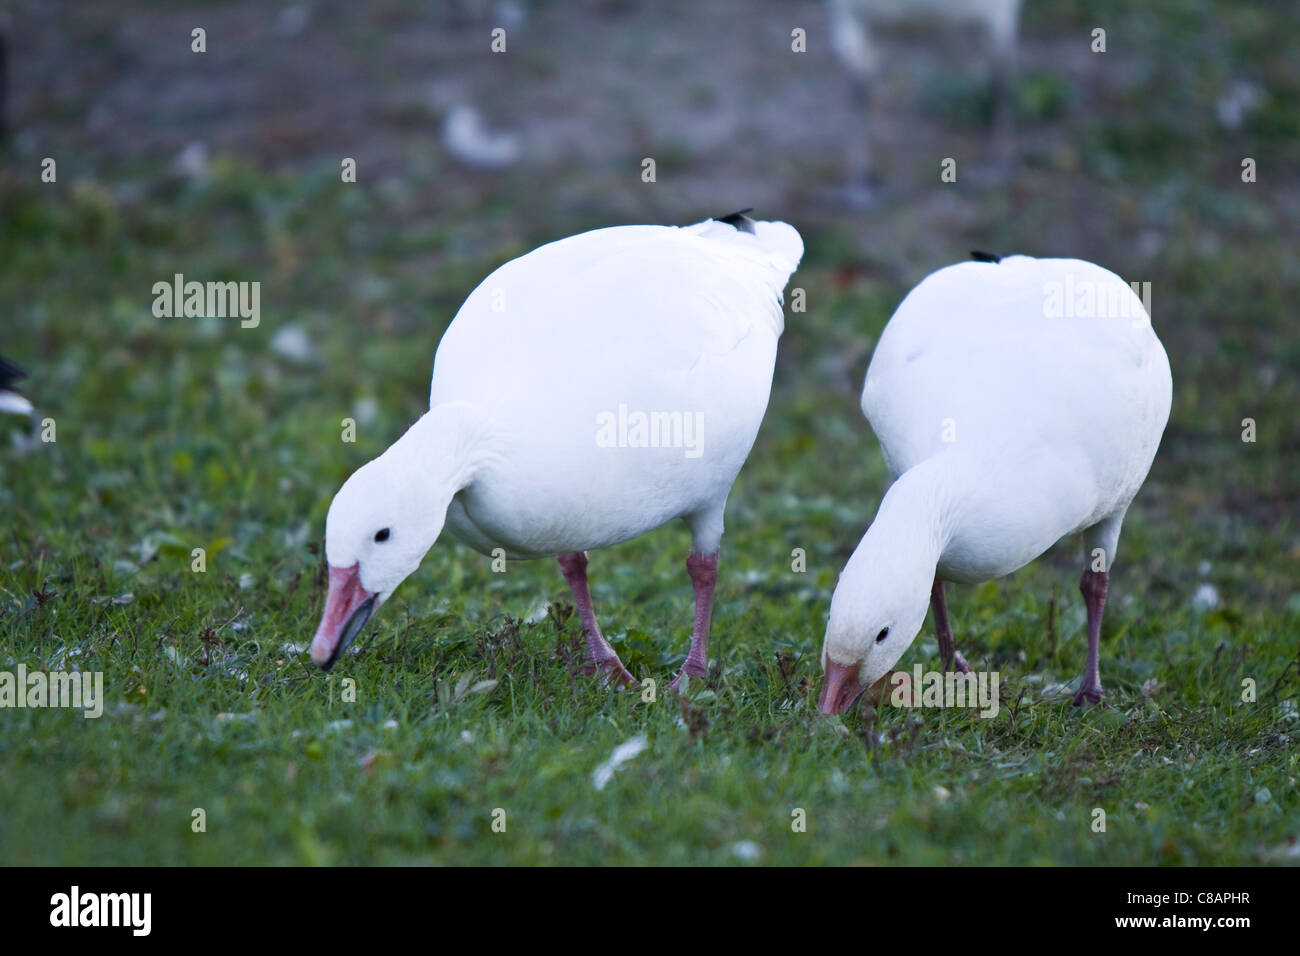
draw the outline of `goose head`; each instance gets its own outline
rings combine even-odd
[[[818,706],[824,714],[839,714],[848,710],[862,693],[886,676],[914,641],[925,621],[940,547],[925,495],[914,495],[908,486],[915,482],[904,479],[889,491],[874,522],[868,529],[843,570],[832,597],[821,658],[825,676]]]
[[[818,706],[824,715],[840,714],[849,709],[864,691],[885,677],[915,640],[924,622],[928,607],[930,582],[924,579],[900,589],[895,576],[882,566],[874,576],[850,577],[851,561],[833,595],[822,654],[824,678]]]
[[[438,476],[447,472],[428,459],[437,445],[422,425],[430,417],[426,415],[388,450],[353,473],[334,497],[327,515],[325,553],[330,578],[323,616],[310,646],[314,663],[328,670],[356,637],[372,615],[419,565],[440,534],[445,521],[447,507],[456,489]]]

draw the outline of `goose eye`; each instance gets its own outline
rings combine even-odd
[[[390,535],[390,528],[384,528],[374,534],[374,542],[382,542],[387,540]]]
[[[875,642],[878,644],[884,641],[887,637],[889,632],[889,628],[885,626],[879,633],[876,637]]]

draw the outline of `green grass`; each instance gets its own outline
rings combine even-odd
[[[870,267],[879,250],[856,243],[853,222],[775,210],[804,228],[809,253],[793,284],[807,289],[809,312],[789,316],[769,414],[728,506],[708,684],[687,699],[602,690],[581,672],[581,632],[553,562],[512,563],[504,575],[451,539],[440,542],[329,676],[313,669],[305,653],[325,596],[319,541],[329,500],[350,471],[382,450],[423,410],[435,342],[461,300],[491,268],[539,242],[606,222],[598,209],[568,209],[525,170],[471,195],[435,194],[437,183],[344,187],[330,165],[275,174],[220,155],[207,185],[181,184],[152,167],[40,186],[12,171],[0,176],[1,350],[28,365],[41,413],[57,420],[57,442],[0,452],[0,667],[103,670],[108,704],[98,721],[64,710],[0,710],[0,861],[7,863],[736,863],[753,855],[762,863],[1247,864],[1284,861],[1300,830],[1297,806],[1300,591],[1296,587],[1300,389],[1294,194],[1234,183],[1236,146],[1184,154],[1206,120],[1174,104],[1147,121],[1148,103],[1119,98],[1103,116],[1061,98],[1085,162],[1106,184],[1032,163],[1018,192],[968,192],[969,232],[922,205],[881,210],[877,228],[913,248],[930,232],[923,273],[978,247],[1087,256],[1154,285],[1155,321],[1174,365],[1175,411],[1154,471],[1126,522],[1101,644],[1105,707],[1074,711],[1058,685],[1078,679],[1085,654],[1077,543],[1066,543],[1012,578],[948,592],[959,645],[974,665],[1003,675],[1003,709],[990,721],[966,712],[886,709],[828,721],[815,715],[821,636],[835,579],[874,512],[888,479],[856,398],[871,346],[908,284]],[[591,558],[592,590],[607,633],[632,671],[666,682],[686,652],[691,612],[684,527],[669,527]],[[190,278],[261,280],[262,326],[152,317],[150,286],[180,270]],[[1272,98],[1253,124],[1272,171],[1295,169],[1296,80],[1267,58]],[[290,322],[305,329],[318,351],[307,363],[280,358],[269,343]],[[648,746],[598,791],[591,775],[619,744],[642,735]],[[1267,31],[1246,12],[1222,42],[1245,56]],[[938,666],[930,624],[902,663]],[[1192,70],[1177,44],[1142,51],[1170,70]],[[1191,599],[1203,581],[1218,588],[1218,606],[1201,610]],[[1141,258],[1143,232],[1162,235],[1160,255]],[[340,419],[359,418],[357,443],[340,442]],[[1258,443],[1240,442],[1242,417],[1258,421]],[[1164,123],[1178,126],[1174,142],[1147,143]],[[206,572],[191,571],[193,547],[208,549]],[[791,571],[792,549],[807,550],[807,572]],[[206,833],[191,831],[193,809],[206,810]],[[806,832],[791,831],[794,810],[806,811]],[[1244,679],[1256,682],[1257,701],[1242,702]]]

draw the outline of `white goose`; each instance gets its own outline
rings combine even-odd
[[[768,402],[778,338],[783,328],[782,291],[802,256],[803,244],[794,228],[782,222],[755,222],[740,213],[682,228],[642,225],[600,229],[547,244],[498,268],[470,293],[436,350],[429,410],[392,447],[352,475],[334,498],[325,523],[329,586],[323,618],[310,648],[314,662],[328,669],[376,609],[417,566],[443,529],[479,552],[518,558],[557,557],[584,624],[590,669],[621,684],[634,680],[599,630],[587,585],[585,550],[612,546],[682,517],[693,538],[686,565],[694,587],[696,607],[691,647],[680,677],[707,674],[707,645],[724,507],[731,487],[752,446]]]
[[[822,656],[825,678],[819,702],[823,713],[840,713],[892,668],[917,635],[932,604],[943,666],[968,670],[955,648],[943,596],[943,581],[970,583],[997,578],[1022,567],[1067,535],[1082,531],[1087,564],[1080,584],[1087,608],[1088,658],[1074,705],[1101,700],[1098,658],[1101,620],[1122,521],[1150,468],[1169,415],[1173,387],[1168,360],[1139,297],[1118,276],[1085,260],[976,256],[983,260],[949,266],[924,279],[902,302],[880,337],[866,377],[861,403],[896,480],[845,568],[833,593]]]

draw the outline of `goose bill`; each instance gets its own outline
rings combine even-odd
[[[362,629],[375,609],[377,595],[366,590],[360,582],[359,563],[347,568],[329,567],[329,587],[322,619],[311,645],[311,655],[314,663],[328,671]]]

